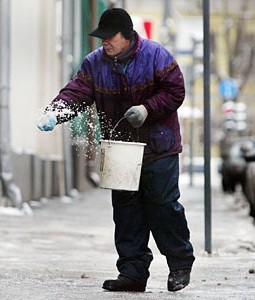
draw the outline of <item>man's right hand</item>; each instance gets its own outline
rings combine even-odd
[[[38,121],[37,126],[41,131],[52,131],[54,128],[57,122],[57,119],[54,113],[52,112],[46,112],[40,117]]]

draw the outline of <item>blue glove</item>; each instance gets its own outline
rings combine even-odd
[[[37,127],[42,131],[52,131],[54,128],[57,122],[56,116],[52,112],[48,112],[41,116],[39,120],[38,119]]]
[[[126,117],[129,123],[130,123],[132,127],[137,128],[141,127],[146,119],[148,115],[148,113],[144,105],[140,105],[136,106],[133,106],[129,109],[128,109],[124,115],[125,119]]]

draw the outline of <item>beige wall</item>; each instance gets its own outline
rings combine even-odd
[[[60,60],[55,49],[55,0],[11,0],[11,54],[10,103],[11,125],[11,142],[14,148],[46,154],[49,153],[61,153],[62,144],[61,146],[60,127],[53,133],[44,133],[39,131],[36,126],[36,121],[39,115],[40,109],[46,105],[56,94],[60,86],[59,73],[59,66]]]

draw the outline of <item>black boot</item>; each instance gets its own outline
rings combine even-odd
[[[146,286],[140,283],[129,278],[123,277],[120,274],[116,280],[106,280],[103,284],[103,288],[110,291],[123,291],[140,292],[144,292],[146,287]]]
[[[171,291],[176,291],[180,290],[184,288],[189,284],[190,280],[190,276],[191,270],[189,269],[185,269],[181,270],[171,271],[168,277],[168,290]]]

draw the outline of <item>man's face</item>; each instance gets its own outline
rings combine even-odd
[[[130,43],[130,41],[125,39],[123,35],[120,32],[108,39],[102,39],[102,44],[107,54],[108,55],[113,57],[118,55],[127,49]]]

